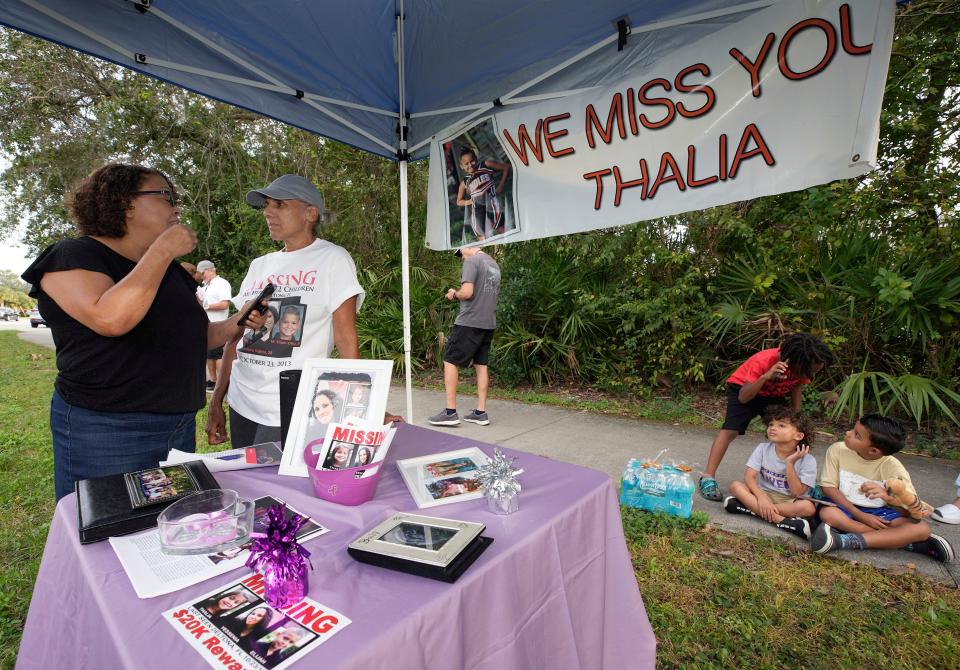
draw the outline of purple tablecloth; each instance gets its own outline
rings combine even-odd
[[[349,616],[353,623],[298,662],[309,667],[367,670],[439,669],[536,670],[654,668],[655,640],[640,596],[625,543],[614,488],[606,474],[516,451],[523,470],[519,513],[502,517],[487,512],[482,499],[423,509],[429,515],[481,522],[495,541],[454,585],[356,563],[344,549],[349,542],[396,511],[418,511],[393,462],[397,459],[475,446],[490,454],[492,446],[439,432],[403,425],[395,439],[374,500],[358,507],[344,507],[314,498],[309,480],[278,476],[275,467],[216,474],[221,485],[251,497],[273,494],[332,529],[330,533],[307,543],[315,570],[310,574],[310,597]],[[180,591],[148,600],[138,599],[109,543],[79,545],[74,495],[60,501],[52,522],[21,643],[16,668],[159,668],[206,667],[203,661],[159,614],[239,577],[243,568]]]

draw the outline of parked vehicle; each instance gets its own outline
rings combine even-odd
[[[19,313],[14,309],[7,307],[0,307],[0,320],[9,321],[19,321]]]
[[[31,327],[36,328],[41,325],[47,326],[47,324],[40,313],[38,308],[34,307],[30,312],[29,318]]]

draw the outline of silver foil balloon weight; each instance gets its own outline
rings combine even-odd
[[[519,510],[519,493],[505,498],[491,497],[486,497],[488,510],[493,513],[503,515],[511,514]]]
[[[524,470],[515,469],[513,463],[517,457],[507,458],[499,448],[495,446],[493,455],[488,464],[479,467],[477,477],[487,502],[489,511],[501,515],[515,513],[519,508],[519,494],[521,490],[521,486],[517,478]]]

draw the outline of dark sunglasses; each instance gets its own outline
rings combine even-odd
[[[171,207],[174,207],[180,204],[180,197],[177,193],[170,190],[163,189],[159,190],[143,190],[134,192],[134,195],[144,195],[155,194],[163,196],[164,198]]]

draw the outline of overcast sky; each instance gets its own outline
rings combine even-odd
[[[27,252],[27,248],[18,243],[17,235],[14,235],[9,238],[0,241],[0,269],[13,271],[18,275],[22,273],[28,266],[33,259],[26,256]]]
[[[0,238],[0,270],[9,270],[14,272],[18,275],[22,273],[29,265],[33,258],[26,258],[27,249],[18,242],[22,236],[22,231],[18,231],[5,238]],[[0,170],[5,170],[9,164],[9,162],[4,154],[0,154]]]

